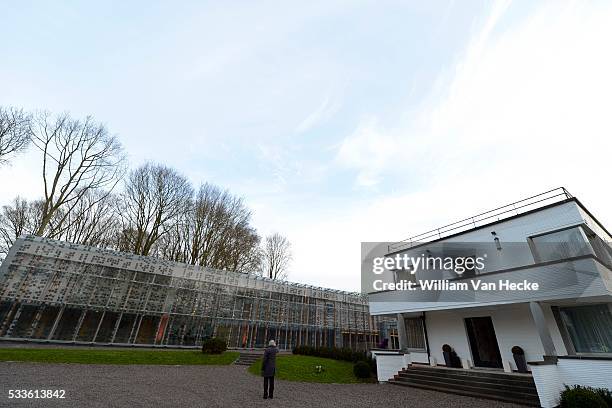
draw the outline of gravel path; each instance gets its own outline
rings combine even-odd
[[[502,407],[519,407],[516,405],[385,384],[311,384],[276,380],[275,400],[262,400],[262,379],[248,373],[245,366],[123,366],[2,362],[0,366],[0,407],[222,407],[352,407],[417,407],[421,408]],[[44,400],[7,399],[9,389],[65,389],[66,399]]]

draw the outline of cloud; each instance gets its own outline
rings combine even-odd
[[[367,116],[337,149],[336,165],[355,170],[355,184],[367,190],[383,182],[398,186],[394,192],[361,200],[334,217],[306,226],[292,234],[297,237],[294,279],[319,282],[334,287],[356,288],[358,280],[359,241],[396,240],[562,185],[582,200],[605,225],[612,225],[609,205],[612,195],[609,185],[612,124],[610,120],[609,101],[612,90],[612,54],[608,52],[612,29],[612,5],[604,3],[544,3],[526,17],[512,21],[507,3],[496,4],[453,67],[438,79],[437,86],[417,110],[408,110],[394,123]],[[419,181],[418,189],[409,183]]]
[[[325,122],[337,112],[341,105],[338,100],[332,100],[330,96],[326,96],[318,107],[311,113],[301,122],[298,125],[296,129],[296,133],[304,133],[317,126]]]
[[[606,51],[608,38],[612,38],[612,29],[607,22],[612,15],[610,5],[572,4],[561,7],[558,3],[543,6],[533,15],[497,34],[495,29],[508,5],[502,3],[492,10],[481,31],[474,35],[463,56],[438,82],[444,85],[413,113],[409,111],[396,126],[391,126],[368,117],[342,143],[336,155],[337,162],[356,170],[358,184],[370,185],[404,171],[427,169],[429,176],[441,181],[456,173],[477,177],[484,169],[508,176],[532,172],[517,163],[530,164],[540,170],[547,165],[574,181],[579,169],[570,170],[558,161],[569,159],[586,164],[594,162],[577,157],[575,147],[578,142],[604,163],[608,151],[591,147],[611,147],[604,138],[612,129],[606,110],[612,85],[612,79],[608,73],[612,67],[612,55]]]

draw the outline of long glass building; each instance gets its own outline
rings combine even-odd
[[[147,257],[30,236],[25,236],[17,240],[0,266],[0,339],[101,344],[198,347],[204,338],[215,337],[226,339],[228,347],[243,348],[262,348],[269,339],[275,339],[281,349],[290,349],[299,345],[347,347],[360,350],[372,348],[385,336],[393,344],[397,342],[396,322],[384,317],[370,316],[367,299],[360,294],[272,280],[252,275],[205,268]]]

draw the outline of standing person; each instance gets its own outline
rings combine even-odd
[[[265,350],[262,365],[262,375],[264,378],[264,394],[263,398],[265,399],[269,398],[272,399],[274,390],[274,378],[276,367],[276,354],[278,353],[278,349],[276,348],[276,344],[274,340],[270,340],[268,346]]]

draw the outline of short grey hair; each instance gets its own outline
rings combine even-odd
[[[269,346],[275,347],[276,345],[275,340],[270,340],[269,342]]]

